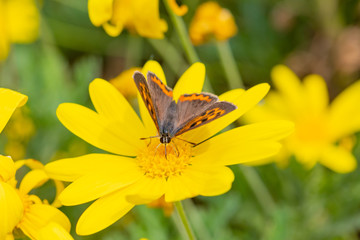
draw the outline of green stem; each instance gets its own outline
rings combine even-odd
[[[249,184],[263,210],[270,215],[273,211],[275,209],[276,205],[273,199],[266,186],[254,168],[245,166],[239,165],[239,167]]]
[[[221,63],[223,67],[224,71],[230,87],[232,89],[240,88],[244,88],[244,87],[240,73],[237,67],[237,65],[231,50],[231,48],[228,41],[216,41],[216,45],[220,56]]]
[[[170,7],[168,1],[169,0],[165,0],[163,1],[172,22],[179,36],[182,45],[184,49],[189,62],[192,63],[198,62],[199,58],[195,50],[187,33],[187,30],[185,26],[184,22],[181,17],[176,15]]]
[[[184,22],[182,18],[176,15],[170,7],[168,1],[169,0],[163,0],[165,7],[176,30],[180,39],[180,41],[183,47],[187,57],[188,61],[192,64],[196,62],[199,62],[200,60],[196,52],[194,47],[191,42],[189,35]],[[204,90],[209,92],[213,92],[210,82],[207,79],[204,84]]]
[[[185,214],[183,206],[181,202],[179,201],[174,203],[176,209],[183,225],[186,231],[187,235],[190,240],[194,240],[196,239],[194,235],[190,225]]]
[[[175,74],[181,75],[186,68],[188,67],[188,63],[185,61],[183,57],[179,52],[166,38],[162,39],[153,39],[147,38],[148,41],[152,46],[161,56],[164,61],[166,61]]]

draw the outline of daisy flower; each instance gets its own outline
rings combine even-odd
[[[54,201],[53,206],[49,205],[46,200],[43,201],[38,197],[29,193],[32,189],[40,186],[50,179],[43,170],[43,166],[40,162],[33,160],[21,160],[14,163],[10,157],[0,155],[0,239],[14,239],[13,231],[20,233],[19,228],[22,233],[32,239],[38,239],[40,230],[52,222],[59,224],[61,227],[60,229],[68,232],[70,229],[70,222],[66,216],[54,206],[59,206],[59,201]],[[2,131],[15,109],[25,104],[27,100],[27,96],[8,89],[0,88],[0,131]],[[15,176],[17,170],[24,165],[26,165],[33,169],[29,173],[25,175],[18,188]],[[63,189],[63,185],[56,180],[57,194]],[[65,239],[60,237],[55,239]]]
[[[12,43],[29,43],[33,42],[37,39],[39,34],[40,16],[39,12],[37,8],[35,0],[0,0],[0,61],[6,59],[9,53]]]
[[[224,41],[236,35],[237,31],[237,27],[233,16],[229,10],[221,7],[218,3],[213,1],[209,1],[201,4],[197,9],[193,18],[190,25],[189,33],[191,40],[194,45],[199,45],[203,44],[207,42],[213,37],[218,41]]]
[[[277,121],[249,125],[236,128],[215,136],[214,135],[229,125],[254,106],[265,96],[269,89],[269,84],[260,84],[248,90],[236,89],[225,93],[219,96],[220,100],[225,100],[235,104],[237,109],[218,119],[205,125],[182,134],[180,139],[172,138],[176,149],[168,146],[166,157],[164,146],[157,137],[151,140],[141,140],[141,138],[158,135],[156,127],[141,98],[139,100],[140,119],[125,98],[107,81],[96,78],[90,85],[89,90],[91,99],[96,111],[73,103],[62,103],[57,110],[57,116],[66,128],[89,143],[110,153],[95,153],[73,158],[63,159],[47,164],[45,168],[49,175],[56,179],[72,182],[58,197],[64,205],[77,205],[87,202],[94,201],[81,216],[76,227],[76,232],[80,235],[92,234],[107,227],[122,217],[136,205],[149,203],[162,197],[167,202],[174,202],[200,195],[207,196],[219,195],[229,191],[234,180],[234,173],[226,166],[254,161],[277,154],[281,146],[277,141],[292,132],[292,124],[286,121]],[[180,78],[173,91],[173,98],[178,99],[182,94],[201,92],[205,77],[205,66],[201,63],[194,63]],[[160,65],[154,61],[148,61],[141,71],[146,74],[150,70],[166,83],[164,73]],[[183,140],[200,144],[195,147]]]
[[[351,152],[352,144],[348,144],[351,135],[360,130],[360,112],[357,105],[360,101],[360,81],[357,82],[350,86],[341,93],[330,103],[326,84],[323,78],[318,75],[310,75],[304,78],[303,83],[288,67],[281,65],[274,67],[272,74],[273,82],[277,90],[268,94],[264,101],[264,104],[255,108],[246,115],[246,119],[250,122],[255,122],[267,120],[284,119],[293,121],[295,124],[295,132],[285,140],[283,151],[275,158],[281,164],[285,164],[290,155],[294,155],[299,162],[310,168],[319,163],[338,173],[346,173],[354,170],[357,164],[355,158]]]
[[[88,6],[89,16],[92,23],[97,27],[102,26],[108,35],[115,37],[119,35],[125,28],[132,32],[137,34],[143,37],[160,39],[164,38],[164,34],[167,30],[167,25],[166,21],[160,18],[159,7],[159,0],[134,0],[130,1],[112,0],[102,1],[104,0],[88,0]]]

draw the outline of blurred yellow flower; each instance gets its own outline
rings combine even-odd
[[[297,160],[310,168],[318,162],[336,172],[341,173],[345,173],[355,170],[357,163],[355,157],[352,155],[351,150],[354,141],[350,136],[354,133],[360,130],[360,111],[358,107],[360,100],[360,80],[347,88],[329,104],[329,98],[326,84],[323,78],[318,75],[310,75],[306,77],[302,84],[298,77],[286,66],[280,65],[273,68],[272,75],[273,82],[278,91],[270,92],[264,101],[264,104],[255,108],[246,115],[247,120],[254,122],[266,120],[285,119],[290,120],[295,122],[295,132],[285,140],[284,148],[281,155],[276,156],[276,160],[280,163],[284,165],[291,154],[295,155]]]
[[[165,158],[164,147],[157,138],[150,141],[144,141],[139,138],[158,135],[157,130],[142,100],[139,99],[141,120],[122,94],[106,81],[101,79],[95,79],[89,86],[90,96],[97,112],[80,105],[71,103],[62,103],[57,110],[57,116],[64,126],[78,136],[91,144],[113,154],[98,153],[60,160],[48,164],[44,167],[52,178],[72,182],[58,197],[64,205],[76,205],[95,200],[84,212],[77,223],[76,232],[81,235],[89,235],[104,229],[122,217],[136,205],[147,204],[163,196],[166,202],[178,201],[199,195],[212,196],[223,194],[231,188],[234,176],[228,165],[249,162],[277,154],[281,146],[276,140],[289,134],[293,127],[291,123],[284,121],[277,121],[259,125],[254,124],[236,128],[215,136],[214,135],[237,119],[261,100],[269,90],[269,84],[260,84],[248,90],[236,89],[223,94],[219,98],[236,104],[238,108],[217,120],[181,135],[183,140],[199,143],[208,140],[194,147],[186,142],[176,139],[171,140],[176,144],[177,151],[169,149]],[[180,78],[173,91],[174,99],[178,99],[182,94],[201,92],[205,77],[205,66],[201,63],[194,63]],[[145,74],[150,70],[166,83],[164,73],[160,65],[154,61],[148,61],[141,71]]]
[[[176,1],[177,0],[167,0],[169,5],[171,9],[176,15],[181,16],[185,15],[188,11],[188,7],[185,5],[183,5],[179,6]]]
[[[162,19],[160,19],[159,8],[159,0],[134,0],[130,1],[112,0],[88,0],[88,6],[89,16],[92,23],[96,26],[102,26],[107,33],[109,35],[114,37],[119,35],[125,27],[131,32],[138,34],[143,37],[152,38],[164,38],[164,34],[167,30],[167,23]]]
[[[11,43],[29,43],[34,41],[37,39],[39,30],[39,12],[37,8],[35,0],[0,0],[0,60],[4,60],[8,55]]]
[[[217,2],[210,1],[204,3],[199,6],[191,22],[189,30],[189,34],[192,41],[194,45],[198,45],[202,44],[206,42],[213,37],[219,41],[224,41],[234,36],[237,32],[237,27],[234,18],[229,10],[220,7]]]
[[[133,98],[137,96],[137,89],[132,77],[135,71],[141,71],[141,68],[137,68],[136,67],[128,69],[122,72],[116,77],[108,81],[112,84],[119,90],[122,95],[129,99]]]
[[[27,108],[22,108],[15,111],[10,122],[8,124],[6,129],[4,133],[6,136],[7,140],[4,151],[5,155],[9,155],[15,160],[22,159],[25,157],[26,149],[28,142],[35,132],[35,127],[32,119],[29,117]]]
[[[1,133],[13,113],[17,107],[20,107],[24,105],[27,101],[27,96],[12,90],[3,88],[0,88],[0,133]]]
[[[38,196],[28,193],[33,189],[42,185],[50,179],[43,169],[43,165],[39,162],[31,159],[18,161],[15,164],[11,158],[0,155],[0,239],[14,239],[13,232],[15,231],[18,235],[20,230],[24,234],[31,239],[39,239],[40,231],[44,236],[43,230],[48,224],[53,222],[59,224],[59,228],[69,232],[70,228],[70,222],[66,216],[59,210],[55,207],[48,204],[46,200],[42,201]],[[16,171],[24,165],[27,165],[34,169],[25,175],[18,188],[15,177]],[[63,185],[57,181],[57,193],[61,192],[63,188]],[[65,239],[63,238],[53,238],[55,235],[48,235],[48,239]],[[54,204],[58,205],[59,201],[55,201]]]
[[[173,203],[165,201],[164,195],[158,199],[155,200],[147,204],[148,207],[153,208],[162,208],[165,216],[170,217],[174,209],[174,207]]]

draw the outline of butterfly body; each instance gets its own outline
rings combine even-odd
[[[148,72],[146,81],[146,79],[141,72],[136,71],[133,76],[135,83],[144,102],[155,124],[159,134],[160,142],[165,145],[170,143],[172,138],[176,137],[190,130],[194,129],[210,122],[238,108],[234,104],[224,101],[219,101],[218,96],[208,93],[200,93],[184,94],[180,96],[177,102],[173,99],[173,90],[164,84],[155,74]]]

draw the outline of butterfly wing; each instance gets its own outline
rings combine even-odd
[[[148,85],[146,80],[142,73],[138,71],[136,71],[133,76],[134,80],[139,92],[148,111],[155,124],[158,131],[159,131],[159,127],[157,115],[150,93]]]
[[[169,116],[169,112],[172,112],[174,108],[170,106],[171,102],[173,102],[173,90],[169,87],[164,84],[155,74],[149,71],[147,74],[148,84],[150,92],[158,119],[159,129],[159,133],[162,133],[163,131],[165,121],[167,121]]]
[[[135,83],[144,102],[146,107],[148,110],[157,128],[158,132],[160,132],[160,127],[164,119],[167,107],[169,106],[172,100],[172,89],[163,84],[161,80],[154,74],[148,71],[148,82],[140,71],[136,71],[133,76]]]
[[[173,135],[177,136],[182,134],[188,131],[204,125],[213,121],[238,108],[233,104],[229,102],[223,101],[216,101],[219,99],[214,95],[206,93],[202,93],[198,95],[205,97],[209,96],[210,101],[208,102],[205,100],[195,99],[201,101],[201,104],[195,101],[190,99],[182,102],[180,96],[178,103],[178,119],[182,119],[182,116],[187,116],[190,111],[194,113],[189,119],[178,124],[174,131]],[[186,114],[182,115],[184,111]],[[188,95],[182,95],[186,97]],[[185,103],[187,106],[183,106]]]

